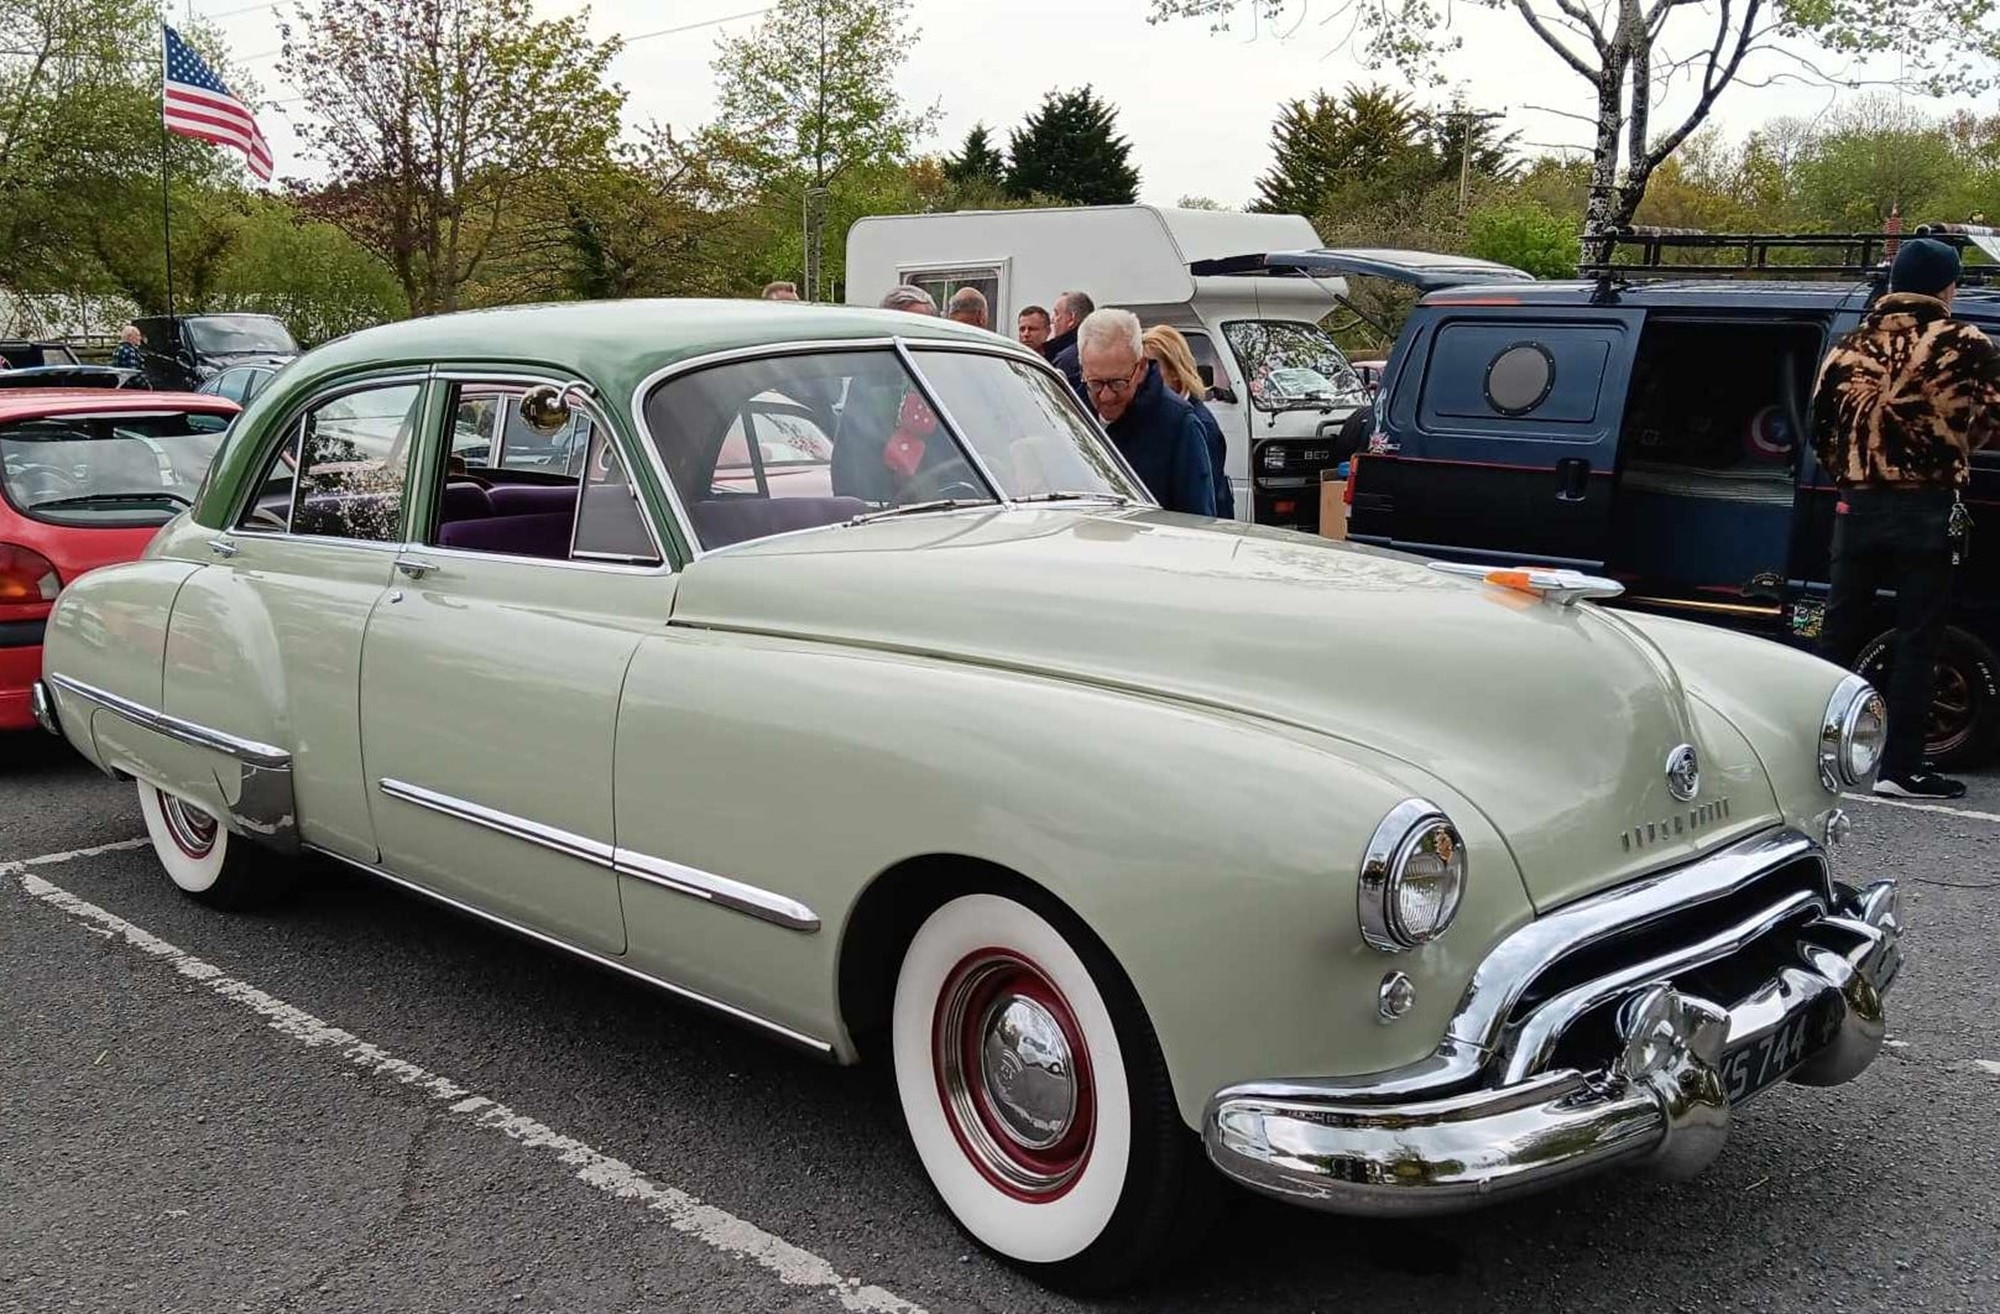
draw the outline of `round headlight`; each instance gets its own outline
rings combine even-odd
[[[1358,894],[1358,913],[1364,940],[1379,951],[1395,952],[1419,946],[1438,937],[1451,925],[1463,894],[1468,867],[1462,838],[1440,809],[1423,799],[1410,799],[1396,805],[1379,825],[1363,857]]]
[[[1823,785],[1830,793],[1861,784],[1877,769],[1886,740],[1886,705],[1880,694],[1862,677],[1850,674],[1839,684],[1829,701],[1820,732],[1819,767]]]

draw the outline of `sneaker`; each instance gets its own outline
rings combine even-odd
[[[1899,777],[1883,777],[1874,782],[1873,794],[1889,797],[1920,799],[1958,799],[1966,795],[1966,785],[1925,768]]]

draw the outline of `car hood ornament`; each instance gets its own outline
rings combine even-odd
[[[1699,790],[1700,776],[1698,757],[1694,746],[1685,743],[1674,748],[1667,758],[1665,771],[1668,787],[1674,798],[1682,802],[1692,801]]]

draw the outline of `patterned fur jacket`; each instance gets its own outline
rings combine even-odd
[[[1880,298],[1858,327],[1837,342],[1820,371],[1813,408],[1814,447],[1819,460],[1841,486],[1963,486],[1969,479],[1969,455],[2000,433],[2000,350],[1978,329],[1951,319],[1945,305],[1934,297],[1894,292]]]

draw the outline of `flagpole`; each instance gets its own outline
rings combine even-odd
[[[166,121],[165,88],[167,74],[166,59],[166,26],[162,23],[161,51],[162,55],[162,101],[160,121],[160,150],[162,206],[166,289],[166,306],[169,336],[177,340],[178,334],[175,324],[174,289],[171,244],[171,225],[169,136]],[[173,342],[165,345],[170,352],[173,348]]]

